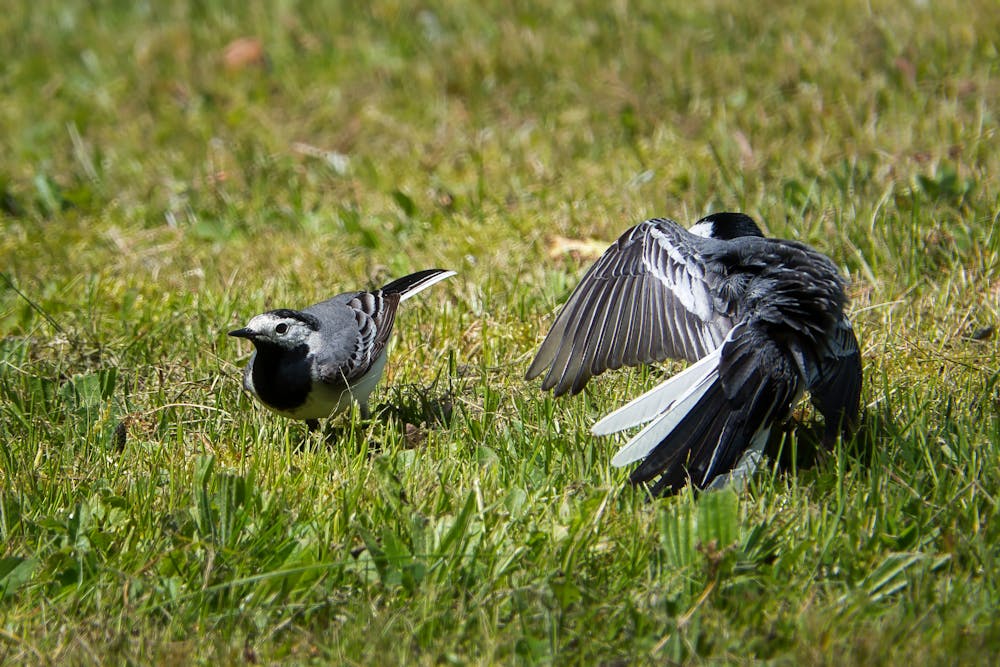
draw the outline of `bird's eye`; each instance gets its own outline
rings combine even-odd
[[[288,325],[285,323],[280,323],[276,325],[275,330],[277,334],[285,334],[288,329]]]

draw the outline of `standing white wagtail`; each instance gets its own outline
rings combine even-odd
[[[741,213],[719,213],[702,218],[688,231],[669,219],[650,219],[626,231],[589,270],[561,310],[526,374],[529,380],[548,370],[541,387],[557,395],[580,392],[591,377],[611,369],[680,357],[696,363],[597,422],[591,430],[600,436],[649,422],[611,460],[615,466],[642,461],[629,477],[635,485],[658,478],[652,489],[653,495],[680,489],[689,481],[698,488],[718,486],[754,470],[773,425],[786,417],[806,389],[825,420],[825,440],[828,445],[854,429],[858,418],[862,374],[858,342],[844,311],[847,301],[844,279],[829,258],[800,242],[765,238],[752,218]]]
[[[246,327],[229,332],[229,335],[248,339],[256,346],[244,373],[243,386],[270,410],[289,418],[305,420],[311,431],[318,426],[318,419],[328,417],[347,409],[353,400],[359,404],[363,417],[369,417],[368,399],[382,375],[386,360],[386,347],[393,329],[397,308],[401,302],[455,273],[440,269],[428,269],[400,278],[376,290],[344,293],[301,310],[277,309],[252,317]]]

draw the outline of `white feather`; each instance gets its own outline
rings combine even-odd
[[[713,365],[708,371],[700,375],[692,385],[656,419],[649,424],[616,453],[611,462],[614,466],[619,467],[643,459],[671,433],[718,379],[718,368]]]
[[[674,403],[678,401],[694,386],[703,380],[704,376],[716,368],[721,352],[717,349],[694,364],[625,405],[609,414],[593,425],[592,432],[596,435],[607,435],[648,422],[664,412]]]
[[[425,279],[425,281],[412,287],[407,291],[400,294],[400,302],[404,301],[443,280],[452,276],[456,275],[456,271],[446,271]]]
[[[715,232],[714,227],[714,223],[708,222],[698,222],[687,229],[692,234],[705,238],[713,238]]]

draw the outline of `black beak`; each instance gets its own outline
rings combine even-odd
[[[249,328],[244,328],[235,330],[228,332],[229,336],[244,338],[251,340],[257,335],[256,332]]]

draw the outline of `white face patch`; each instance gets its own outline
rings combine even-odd
[[[714,223],[708,222],[699,222],[689,228],[688,231],[694,235],[705,238],[714,238]]]
[[[281,317],[273,313],[264,313],[251,319],[247,327],[255,332],[263,339],[280,347],[291,349],[307,342],[311,335],[316,333],[304,323],[294,318]]]

